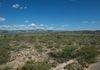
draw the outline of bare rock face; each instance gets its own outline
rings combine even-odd
[[[85,70],[100,70],[100,62],[92,64],[91,64],[88,69]]]

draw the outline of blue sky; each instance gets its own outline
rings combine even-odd
[[[11,30],[18,29],[47,29],[64,30],[100,30],[100,0],[0,0],[0,29],[13,29]]]

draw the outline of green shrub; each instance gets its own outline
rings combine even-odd
[[[48,62],[43,61],[45,62],[39,62],[29,61],[19,70],[49,70],[50,68],[50,64],[49,66]]]
[[[3,48],[0,47],[0,64],[2,64],[8,62],[10,57],[9,54],[9,50],[5,48],[1,47]]]
[[[65,69],[70,70],[83,70],[83,67],[77,63],[73,63],[71,64],[67,65],[63,68]]]
[[[95,48],[97,47],[83,47],[81,48],[77,51],[77,59],[80,64],[84,67],[88,67],[88,64],[93,63],[97,60],[95,58],[97,57],[98,53],[97,49]]]
[[[34,47],[38,52],[42,52],[43,51],[43,47],[39,45],[35,45]]]
[[[67,46],[63,48],[62,51],[52,52],[48,53],[49,56],[54,58],[57,62],[61,63],[65,62],[65,61],[75,57],[75,50],[79,47],[73,46]]]
[[[62,51],[62,57],[69,59],[74,57],[74,51],[79,47],[73,46],[66,46]]]

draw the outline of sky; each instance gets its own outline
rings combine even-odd
[[[1,29],[4,30],[4,29],[11,30],[20,30],[24,29],[25,30],[37,29],[60,30],[100,30],[100,0],[0,0],[0,31]]]

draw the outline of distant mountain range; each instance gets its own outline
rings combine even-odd
[[[52,32],[60,32],[73,33],[100,33],[100,30],[97,30],[93,31],[87,30],[75,31],[69,31],[65,30],[67,31],[57,30],[45,30],[41,29],[37,29],[35,30],[0,30],[0,34],[5,34],[18,33],[39,33]]]
[[[54,30],[47,30],[38,29],[34,30],[0,30],[0,34],[5,34],[18,33],[38,33],[51,32],[57,32]]]

